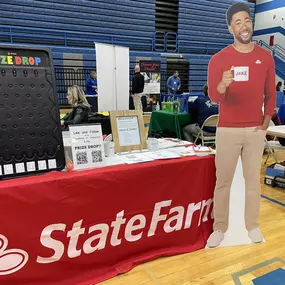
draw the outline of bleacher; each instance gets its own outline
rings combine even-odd
[[[189,69],[189,92],[201,91],[207,79],[207,66],[211,56],[232,42],[232,37],[228,32],[225,17],[226,10],[235,0],[179,0],[178,34],[171,37],[170,44],[165,38],[165,45],[159,43],[159,52],[156,48],[156,0],[102,0],[98,1],[78,0],[0,0],[1,7],[0,12],[0,43],[16,44],[39,45],[51,48],[54,56],[54,63],[56,71],[60,104],[66,104],[65,85],[78,83],[83,86],[89,71],[96,69],[96,58],[94,46],[94,42],[100,42],[126,46],[130,47],[130,76],[136,63],[140,59],[146,59],[161,60],[161,53],[170,52],[169,47],[171,45],[171,52],[179,53],[190,62]],[[166,65],[162,64],[161,78],[166,81]],[[162,84],[161,92],[167,92],[166,87]],[[248,3],[253,10],[254,5]]]
[[[206,82],[207,82],[208,64],[211,58],[211,55],[191,55],[189,58],[190,63],[189,82],[189,88],[191,92],[198,92],[202,90],[201,87],[203,87]]]
[[[155,30],[155,0],[147,0],[136,1],[128,0],[118,1],[108,0],[98,1],[76,0],[76,2],[71,0],[55,1],[13,0],[13,6],[10,1],[1,0],[0,19],[0,42],[10,42],[12,33],[12,39],[13,43],[21,43],[88,47],[94,47],[94,41],[106,42],[115,44],[130,45],[134,48],[145,50],[152,46],[152,41]]]
[[[198,50],[203,53],[213,54],[220,50],[224,47],[232,43],[232,36],[228,31],[228,27],[226,21],[226,11],[228,8],[234,1],[230,0],[210,0],[212,1],[204,0],[180,0],[179,11],[178,31],[179,51],[186,53],[192,53]],[[244,1],[250,6],[253,14],[254,10],[254,4]]]

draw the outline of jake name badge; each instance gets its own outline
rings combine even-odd
[[[234,81],[249,81],[249,67],[234,67]]]

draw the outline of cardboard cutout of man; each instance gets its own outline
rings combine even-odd
[[[275,70],[274,61],[271,54],[259,46],[252,43],[253,25],[251,20],[249,7],[243,3],[235,3],[227,10],[227,21],[230,33],[234,36],[234,43],[213,56],[209,64],[208,73],[209,97],[215,102],[219,102],[220,110],[216,141],[216,184],[214,196],[214,231],[207,241],[207,247],[215,247],[219,246],[228,227],[229,213],[230,189],[239,156],[241,156],[245,186],[245,223],[249,238],[254,243],[263,242],[263,237],[259,227],[258,221],[260,206],[260,170],[266,132],[274,110],[276,98],[275,83]],[[264,114],[262,109],[264,103]]]

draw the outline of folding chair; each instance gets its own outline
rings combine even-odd
[[[274,150],[285,150],[285,147],[280,144],[279,141],[275,140],[278,138],[274,137],[273,141],[267,141],[266,136],[265,138],[265,149],[267,148],[269,151],[269,153],[268,153],[264,164],[267,164],[267,162],[271,154],[273,156],[275,163],[278,163],[278,161],[275,155]],[[274,122],[271,119],[270,124],[270,126],[275,126]]]
[[[213,134],[213,136],[205,136],[203,131],[205,127],[217,127],[219,115],[213,115],[209,117],[204,121],[204,122],[199,133],[198,134],[194,142],[195,145],[198,139],[200,139],[202,140],[202,146],[204,146],[206,144],[215,144],[216,138],[216,134]]]

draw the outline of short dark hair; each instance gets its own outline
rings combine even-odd
[[[236,2],[238,3],[234,3],[227,11],[227,22],[230,27],[233,15],[239,12],[243,11],[248,13],[250,17],[250,8],[245,3],[241,2]]]

